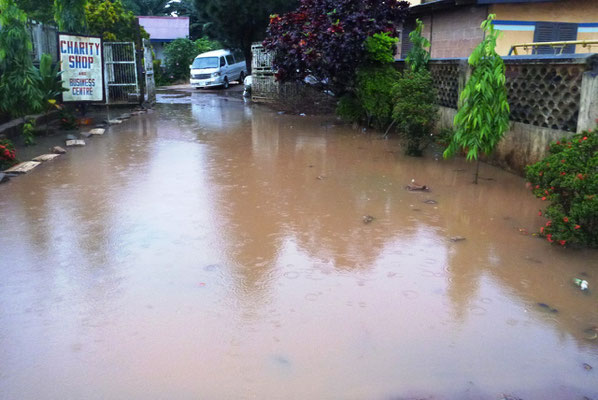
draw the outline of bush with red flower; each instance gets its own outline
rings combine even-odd
[[[17,163],[16,152],[13,144],[10,140],[6,139],[0,139],[0,171],[10,167]]]
[[[301,0],[299,7],[295,11],[282,15],[272,15],[264,45],[266,49],[275,52],[274,67],[278,79],[284,81],[297,81],[311,75],[331,88],[336,94],[341,95],[352,85],[358,65],[366,58],[365,40],[375,34],[387,32],[392,35],[396,30],[397,25],[407,16],[409,3],[405,1],[393,0],[382,1],[374,0]]]
[[[546,209],[539,213],[548,219],[544,227],[540,227],[540,234],[546,238],[549,242],[562,245],[575,244],[590,247],[598,248],[598,135],[595,131],[589,130],[553,143],[549,146],[549,154],[545,159],[527,167],[526,176],[534,195],[544,201],[550,202]]]

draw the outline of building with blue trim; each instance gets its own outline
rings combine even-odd
[[[490,14],[496,14],[495,27],[503,33],[497,44],[497,53],[507,56],[512,45],[525,43],[579,40],[598,40],[598,0],[412,0],[411,17],[403,25],[401,32],[401,45],[399,56],[404,57],[410,46],[408,34],[413,29],[415,18],[420,18],[424,23],[424,35],[431,41],[432,58],[467,57],[478,43],[482,40],[483,34],[479,24]],[[586,46],[578,45],[564,47],[562,53],[598,53],[598,45]],[[554,53],[554,49],[547,46],[543,46],[533,49],[529,48],[529,53]]]
[[[187,38],[189,35],[189,17],[152,16],[137,16],[140,24],[150,36],[150,41],[154,50],[156,60],[157,59],[164,60],[164,45],[178,38]]]

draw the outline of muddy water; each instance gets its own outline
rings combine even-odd
[[[166,97],[153,113],[131,119],[88,144],[0,188],[0,399],[498,399],[507,394],[525,399],[574,399],[598,397],[598,342],[584,338],[584,329],[598,325],[598,252],[557,248],[529,235],[544,222],[536,215],[541,204],[529,195],[521,178],[483,164],[480,185],[470,185],[472,166],[460,161],[444,161],[432,152],[424,159],[405,158],[396,142],[382,140],[327,118],[287,116],[237,101],[200,93],[176,98]],[[430,193],[409,193],[403,187],[413,179],[433,187]],[[593,292],[583,295],[570,281],[584,273]],[[366,214],[376,218],[368,225],[362,221]],[[467,238],[453,243],[453,235]]]

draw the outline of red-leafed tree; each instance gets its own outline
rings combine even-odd
[[[403,21],[407,14],[409,5],[408,1],[388,0],[303,0],[295,11],[280,16],[272,15],[264,44],[265,48],[275,53],[274,68],[277,72],[277,78],[282,81],[301,80],[310,75],[323,82],[338,94],[342,93],[353,83],[357,66],[364,60],[365,54],[364,42],[369,37],[377,33],[389,32],[394,36],[397,24]]]

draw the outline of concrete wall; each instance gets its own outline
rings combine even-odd
[[[514,22],[520,21],[535,22],[539,21],[596,24],[592,27],[580,27],[578,31],[578,40],[598,40],[598,0],[566,0],[558,2],[523,4],[497,4],[490,6],[489,12],[497,15],[495,19]],[[503,31],[503,35],[498,42],[497,52],[501,55],[507,55],[512,44],[532,42],[534,35],[533,26],[513,25]],[[590,48],[577,46],[576,53],[598,52],[598,44]]]
[[[517,122],[511,122],[509,131],[504,136],[497,146],[493,154],[489,157],[485,157],[485,160],[504,169],[518,174],[523,175],[525,171],[525,166],[536,163],[547,155],[547,148],[550,143],[564,137],[573,135],[573,133],[569,132],[534,126]],[[439,120],[436,129],[453,128],[453,121],[457,111],[456,109],[444,107],[439,107]]]
[[[429,24],[431,33],[431,56],[434,58],[443,58],[468,57],[474,48],[479,44],[483,37],[483,33],[480,27],[481,22],[487,17],[487,6],[470,6],[468,7],[460,7],[453,10],[442,11],[431,15]]]

